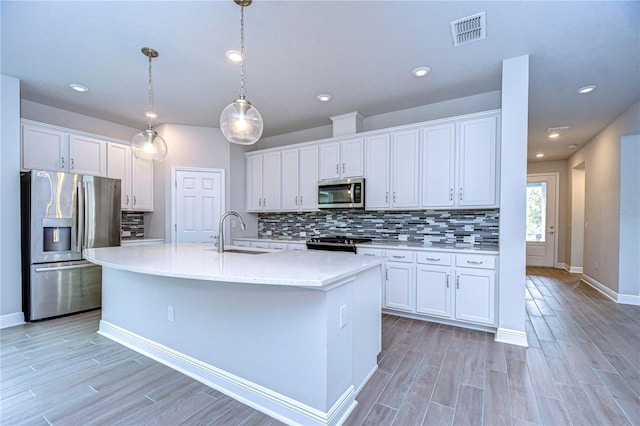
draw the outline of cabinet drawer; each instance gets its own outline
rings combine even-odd
[[[233,245],[240,247],[251,247],[251,243],[249,241],[243,240],[234,240],[233,243]]]
[[[451,266],[451,259],[452,255],[450,253],[430,252],[416,252],[417,263],[422,264],[444,265]]]
[[[466,267],[484,269],[495,269],[496,265],[496,257],[488,255],[476,255],[456,254],[456,267]]]
[[[414,260],[414,252],[402,250],[386,250],[386,255],[389,259],[389,261],[398,262],[403,262],[412,263]]]
[[[269,247],[270,249],[281,250],[287,250],[287,243],[269,243]]]
[[[304,251],[308,248],[306,248],[306,244],[302,243],[288,243],[287,246],[287,250],[298,251]]]
[[[362,248],[358,247],[357,250],[357,254],[360,255],[369,256],[380,257],[384,256],[384,250],[382,249],[368,248]]]
[[[251,242],[250,245],[250,247],[254,248],[269,249],[269,243],[267,242]]]

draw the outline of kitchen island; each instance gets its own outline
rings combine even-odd
[[[356,406],[355,396],[377,368],[377,355],[380,351],[380,301],[383,259],[321,251],[282,251],[258,254],[231,252],[219,253],[209,244],[163,244],[141,246],[89,249],[84,252],[88,260],[102,266],[103,280],[102,318],[99,333],[192,377],[246,404],[289,424],[340,424]]]

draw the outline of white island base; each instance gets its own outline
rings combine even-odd
[[[92,252],[93,260],[103,265],[103,307],[99,333],[183,373],[287,424],[330,425],[342,423],[356,405],[355,396],[377,368],[377,355],[380,351],[380,296],[381,270],[379,264],[371,264],[348,276],[319,287],[211,281],[128,271],[99,261],[100,256]],[[277,261],[286,259],[283,253],[259,255],[272,257]],[[103,250],[131,250],[135,248],[116,248]],[[253,255],[245,255],[250,262]]]

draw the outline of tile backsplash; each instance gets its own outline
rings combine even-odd
[[[143,213],[137,212],[127,212],[123,211],[121,218],[121,228],[122,232],[121,235],[122,239],[142,239],[145,237],[144,218]]]
[[[317,236],[336,236],[341,235],[371,238],[378,242],[397,241],[401,235],[406,236],[409,242],[424,242],[473,245],[482,246],[498,246],[499,226],[499,209],[489,209],[485,210],[463,210],[389,211],[383,212],[359,210],[328,210],[317,212],[291,213],[259,213],[258,224],[258,236],[263,237],[288,239],[300,237],[300,232],[306,232],[306,238]]]

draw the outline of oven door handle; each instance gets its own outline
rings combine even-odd
[[[89,263],[88,264],[72,265],[63,266],[49,267],[35,268],[35,272],[43,272],[60,271],[78,269],[89,268],[96,267],[97,265]]]

